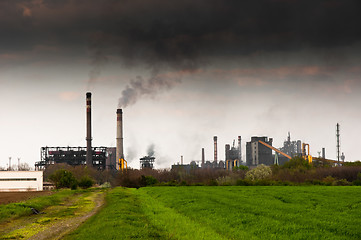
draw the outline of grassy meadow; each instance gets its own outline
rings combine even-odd
[[[66,239],[130,239],[134,238],[143,239],[361,239],[361,233],[361,187],[291,186],[259,186],[255,187],[237,186],[221,187],[196,186],[192,187],[150,187],[137,189],[121,188],[116,188],[109,192],[106,198],[106,204],[98,214],[90,219],[74,232],[66,237]]]
[[[48,196],[43,196],[31,199],[26,201],[22,201],[17,203],[12,203],[4,205],[0,205],[0,223],[5,220],[9,220],[9,219],[27,215],[30,215],[32,212],[31,208],[34,208],[40,211],[46,207],[58,204],[62,201],[75,193],[75,192],[70,190],[62,190]]]
[[[12,203],[4,205],[0,205],[0,233],[0,239],[50,239],[59,238],[63,235],[73,230],[85,220],[87,215],[91,214],[94,210],[96,206],[105,194],[105,192],[98,189],[91,189],[87,190],[61,190],[49,196],[43,196],[17,203]],[[35,208],[41,211],[41,214],[32,214],[31,208]]]

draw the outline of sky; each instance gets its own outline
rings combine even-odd
[[[149,148],[154,147],[156,168],[168,168],[183,156],[185,163],[201,160],[201,148],[205,148],[206,160],[213,160],[213,136],[218,136],[218,159],[224,160],[224,145],[242,136],[243,161],[245,158],[245,144],[253,136],[268,136],[274,139],[273,146],[280,148],[290,131],[292,140],[299,140],[310,144],[311,155],[317,156],[324,146],[327,158],[336,160],[336,123],[340,123],[341,147],[348,161],[361,160],[359,152],[361,87],[361,18],[359,1],[339,1],[263,0],[258,1],[218,0],[106,0],[102,1],[80,0],[13,0],[0,2],[0,167],[6,167],[11,156],[13,165],[18,158],[32,166],[40,159],[40,148],[44,146],[86,146],[86,123],[85,94],[92,91],[92,118],[93,146],[114,147],[116,134],[116,108],[123,108],[125,157],[130,167],[139,168],[139,159],[147,154]]]

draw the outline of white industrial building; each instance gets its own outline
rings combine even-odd
[[[0,171],[0,191],[42,191],[43,189],[43,172],[41,171]]]

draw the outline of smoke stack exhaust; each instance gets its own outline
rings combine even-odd
[[[214,163],[217,164],[217,136],[214,136]]]
[[[117,127],[116,146],[116,160],[118,165],[117,169],[119,170],[120,168],[119,163],[120,159],[124,159],[123,146],[123,130],[122,113],[123,115],[122,109],[117,109],[116,116],[117,114]]]
[[[91,140],[92,142],[91,127],[91,95],[93,95],[89,92],[87,92],[86,95],[86,115],[87,127],[86,125],[87,131],[86,140],[87,144],[86,163],[87,166],[92,166],[92,145]]]

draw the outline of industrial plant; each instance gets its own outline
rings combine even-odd
[[[322,156],[320,150],[318,158],[310,155],[310,145],[299,140],[291,140],[291,135],[289,131],[287,138],[284,142],[282,147],[276,148],[273,144],[273,138],[266,136],[252,136],[250,140],[245,145],[245,160],[242,156],[242,138],[239,134],[237,144],[235,139],[231,144],[227,143],[224,147],[225,151],[224,159],[219,158],[218,145],[218,137],[213,135],[213,144],[210,144],[213,150],[212,159],[206,161],[205,148],[201,148],[201,160],[191,160],[189,164],[184,164],[182,155],[180,163],[171,165],[172,170],[188,172],[195,169],[233,170],[241,167],[242,165],[250,168],[254,168],[261,164],[269,166],[274,164],[278,165],[282,165],[294,157],[301,157],[310,163],[325,164],[333,166],[340,166],[345,159],[344,153],[341,156],[340,143],[340,126],[337,122],[336,129],[336,137],[337,141],[336,146],[337,153],[336,160],[326,159],[326,150],[322,147]],[[116,147],[96,146],[92,146],[91,93],[87,91],[86,96],[86,147],[76,146],[45,146],[40,148],[40,161],[35,163],[35,170],[41,172],[51,165],[63,163],[72,166],[89,166],[99,171],[108,170],[122,171],[128,168],[124,153],[123,140],[123,113],[122,109],[116,109]],[[1,188],[7,190],[12,188],[5,188],[5,186],[11,186],[13,181],[18,181],[15,189],[30,189],[39,190],[38,183],[40,178],[36,172],[32,173],[18,171],[2,177],[3,185]],[[140,169],[153,169],[155,161],[154,150],[154,146],[152,143],[147,155],[139,159],[140,165]],[[9,158],[9,166],[11,166],[11,158]]]
[[[45,170],[50,165],[61,163],[64,163],[72,166],[83,165],[90,166],[98,170],[112,169],[117,170],[122,170],[127,167],[127,162],[124,158],[123,145],[123,120],[122,116],[123,114],[122,109],[117,109],[116,114],[116,124],[117,128],[116,141],[116,148],[112,147],[103,147],[105,146],[95,147],[92,146],[92,137],[91,104],[91,93],[87,91],[86,96],[86,147],[73,147],[69,146],[65,147],[41,147],[40,161],[35,163],[35,170]]]
[[[337,144],[337,161],[331,160],[327,160],[325,156],[325,148],[322,149],[322,156],[312,157],[309,152],[310,145],[299,140],[291,141],[291,135],[289,133],[281,148],[277,148],[273,146],[273,139],[266,136],[253,136],[246,144],[245,159],[242,159],[242,138],[238,135],[238,141],[233,140],[232,144],[225,144],[225,154],[224,159],[219,159],[218,148],[218,136],[213,136],[213,159],[206,161],[205,152],[205,148],[201,148],[201,160],[193,160],[188,164],[183,164],[183,156],[181,156],[181,162],[176,164],[172,165],[172,169],[183,169],[187,170],[200,168],[205,169],[222,169],[231,170],[239,167],[243,165],[253,168],[261,164],[268,165],[276,164],[281,165],[293,157],[299,156],[310,162],[324,159],[330,162],[340,164],[340,160],[344,161],[345,157],[340,155],[339,132],[339,125],[338,123],[336,128]],[[35,163],[35,170],[44,170],[50,165],[58,163],[64,163],[72,166],[83,165],[90,166],[98,170],[122,170],[127,168],[127,162],[124,157],[123,138],[123,113],[122,109],[116,109],[116,147],[107,147],[103,146],[97,147],[92,146],[91,93],[87,91],[86,96],[86,147],[74,146],[58,147],[41,147],[40,161]],[[139,159],[141,169],[149,168],[153,170],[154,166],[155,158],[152,153]]]
[[[310,145],[306,143],[303,143],[299,140],[291,141],[291,136],[289,131],[287,138],[284,142],[282,147],[278,148],[273,146],[273,139],[266,136],[255,136],[251,137],[250,141],[246,143],[246,156],[245,163],[242,159],[242,149],[241,136],[238,136],[237,146],[234,139],[232,146],[229,144],[225,144],[225,160],[218,160],[217,143],[217,136],[213,136],[214,146],[214,157],[213,161],[206,161],[205,158],[204,147],[201,151],[201,162],[200,166],[197,164],[198,160],[193,160],[188,164],[183,164],[183,156],[180,165],[179,163],[172,165],[172,169],[183,169],[185,170],[201,168],[214,169],[222,169],[231,170],[242,165],[252,168],[256,167],[261,164],[269,166],[274,164],[277,165],[282,165],[294,157],[301,157],[310,163],[314,162],[318,162],[319,164],[342,165],[345,159],[344,152],[340,156],[339,131],[339,124],[337,124],[336,135],[337,139],[337,160],[326,159],[325,148],[322,148],[322,156],[314,157],[310,155]]]

